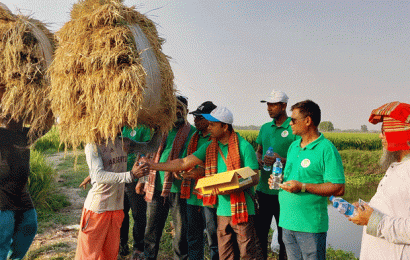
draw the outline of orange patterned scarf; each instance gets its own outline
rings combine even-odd
[[[187,151],[187,155],[193,154],[197,149],[199,137],[199,133],[197,130],[192,137],[188,145]],[[186,199],[190,198],[190,193],[191,179],[183,179],[181,186],[181,198]]]
[[[182,149],[183,149],[185,143],[188,137],[191,127],[192,126],[188,123],[179,129],[177,133],[173,142],[171,151],[168,157],[167,161],[173,160],[178,158]],[[148,183],[145,188],[146,193],[145,200],[151,203],[155,189],[156,172],[158,171],[151,170],[148,176]],[[165,172],[163,184],[163,189],[161,195],[163,197],[168,197],[171,189],[174,178],[172,172]],[[163,138],[156,154],[154,158],[154,162],[159,162],[160,158],[165,147],[168,134],[164,134]]]
[[[248,221],[248,214],[246,202],[245,195],[243,191],[238,191],[230,194],[231,210],[232,223],[235,225],[240,223],[244,223]],[[228,154],[227,158],[225,162],[227,167],[227,171],[229,171],[241,168],[241,161],[239,151],[239,141],[237,133],[232,132],[229,138],[228,145]],[[208,147],[206,152],[205,169],[205,176],[211,176],[218,173],[217,164],[218,166],[218,155],[220,148],[217,140],[213,139],[211,144]],[[204,205],[214,205],[216,202],[216,196],[208,195],[204,195],[203,198]],[[221,156],[223,156],[221,151]]]

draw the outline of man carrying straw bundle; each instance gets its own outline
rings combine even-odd
[[[149,151],[142,146],[149,147],[150,143],[138,145],[129,139],[117,137],[114,142],[110,141],[106,143],[98,144],[87,144],[85,148],[86,159],[88,164],[92,187],[89,192],[85,201],[81,219],[76,255],[76,259],[80,260],[89,259],[117,259],[120,242],[120,230],[124,216],[124,184],[133,182],[136,178],[140,178],[149,173],[147,165],[135,163],[130,171],[126,171],[127,167],[127,154],[143,149]]]
[[[31,245],[37,230],[37,216],[28,189],[28,180],[30,172],[30,145],[38,138],[47,132],[54,122],[47,97],[49,84],[48,80],[44,75],[52,56],[52,35],[39,21],[20,15],[13,15],[6,6],[0,3],[0,100],[1,104],[0,119],[1,124],[0,131],[0,259],[22,259]]]
[[[119,255],[123,257],[127,256],[129,253],[128,239],[129,235],[129,210],[132,209],[132,215],[134,220],[133,233],[134,242],[133,249],[134,250],[132,259],[134,259],[143,252],[144,244],[144,237],[146,222],[146,203],[142,194],[137,194],[135,189],[138,179],[134,179],[134,181],[129,183],[125,183],[124,192],[124,208],[123,206],[124,216],[120,231],[120,240]],[[125,127],[122,132],[122,136],[136,142],[148,142],[151,138],[151,133],[150,129],[143,126],[132,129]],[[132,170],[135,163],[139,156],[133,153],[128,153],[127,164],[127,172]],[[79,186],[85,189],[88,184],[91,183],[91,177],[89,174]]]
[[[64,25],[56,34],[59,40],[53,63],[50,68],[51,86],[51,104],[54,114],[59,116],[59,128],[61,141],[75,148],[82,143],[94,143],[99,144],[107,140],[114,140],[125,125],[132,129],[140,125],[145,125],[150,128],[158,128],[160,132],[164,133],[170,130],[175,119],[176,102],[172,71],[167,57],[161,51],[161,44],[163,40],[159,38],[154,23],[131,7],[124,6],[121,0],[82,0],[73,6],[71,13],[71,20]]]
[[[75,148],[82,144],[87,144],[86,151],[93,186],[86,200],[82,218],[77,259],[114,259],[118,251],[119,244],[119,232],[123,211],[124,184],[133,181],[135,175],[141,176],[141,166],[131,170],[132,174],[126,171],[127,152],[148,154],[147,147],[132,147],[135,143],[122,140],[117,137],[124,126],[134,128],[141,124],[157,130],[149,147],[155,151],[158,146],[154,137],[169,131],[175,119],[176,101],[172,71],[167,58],[161,51],[162,40],[158,36],[154,23],[131,7],[126,7],[121,0],[80,0],[73,7],[70,20],[56,33],[59,40],[53,63],[49,70],[51,79],[51,106],[55,114],[59,116],[60,141]],[[94,231],[90,230],[91,222],[86,222],[92,215],[96,217],[101,214],[101,221],[107,222],[110,217],[115,223],[106,231],[106,224]],[[101,244],[102,237],[106,240],[108,248],[95,248],[95,244]],[[122,150],[122,141],[126,149]]]

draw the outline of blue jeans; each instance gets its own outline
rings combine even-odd
[[[157,259],[160,241],[163,229],[165,225],[169,210],[171,210],[171,214],[174,226],[175,234],[173,241],[173,247],[174,255],[173,259],[184,260],[188,259],[188,245],[186,237],[187,232],[186,230],[187,226],[186,211],[187,204],[186,203],[186,199],[180,199],[180,193],[170,193],[168,198],[161,197],[161,191],[155,190],[152,201],[147,203],[147,224],[144,239],[144,255],[147,260],[153,259]]]
[[[301,259],[308,260],[325,260],[326,256],[326,240],[327,232],[319,233],[312,233],[300,232],[288,230],[283,228],[283,241],[286,247],[286,249],[288,260],[297,260]]]
[[[34,238],[37,231],[37,215],[35,209],[32,209],[24,211],[16,211],[6,210],[4,211],[0,210],[0,260],[7,259],[22,259],[25,255],[29,248]]]
[[[204,215],[206,226],[205,228],[207,233],[209,248],[210,246],[210,259],[213,260],[219,260],[218,244],[217,237],[217,219],[216,208],[214,208],[203,206],[204,211]]]
[[[210,254],[211,260],[219,260],[217,234],[217,223],[216,208],[212,208],[193,205],[187,204],[187,213],[188,227],[187,231],[188,249],[188,259],[203,260],[204,258],[204,238],[203,231],[205,227],[206,229],[208,239],[208,243],[210,248]]]

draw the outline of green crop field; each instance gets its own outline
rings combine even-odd
[[[351,149],[372,151],[381,150],[382,146],[380,138],[378,133],[332,133],[328,132],[324,133],[325,137],[331,141],[335,145],[338,150],[346,150]]]
[[[331,141],[335,145],[338,150],[351,150],[349,149],[359,150],[374,151],[382,149],[381,141],[378,136],[378,133],[335,133],[328,132],[324,133],[325,137]],[[239,134],[249,142],[250,142],[256,150],[257,145],[256,141],[259,131],[255,130],[238,130]]]
[[[257,130],[238,130],[237,132],[246,140],[252,145],[255,150],[256,150],[258,145],[256,143],[256,139],[258,135],[259,131]]]

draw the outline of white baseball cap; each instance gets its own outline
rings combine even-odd
[[[283,103],[287,103],[289,98],[288,97],[283,91],[276,90],[272,90],[272,91],[269,95],[265,100],[261,100],[260,102],[265,103],[265,102],[272,103],[279,103],[279,102]]]
[[[206,120],[214,122],[220,122],[228,124],[232,124],[233,122],[233,114],[225,107],[221,106],[217,106],[210,114],[202,114],[202,115]]]

